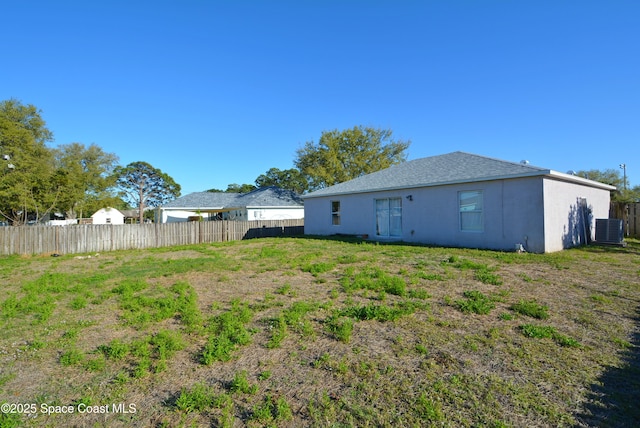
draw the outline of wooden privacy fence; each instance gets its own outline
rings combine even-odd
[[[616,202],[610,204],[610,212],[609,217],[623,220],[625,236],[640,238],[640,202],[632,203],[614,203]]]
[[[45,254],[49,253],[66,254],[88,253],[132,249],[157,248],[161,247],[230,241],[255,238],[302,235],[304,231],[304,219],[291,220],[249,221],[207,221],[158,224],[92,225],[0,227],[0,255],[23,254]]]

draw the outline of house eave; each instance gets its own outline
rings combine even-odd
[[[205,208],[201,207],[157,207],[161,211],[180,211],[199,212],[203,213],[210,212],[214,212],[227,211],[228,209],[224,207],[209,207]]]
[[[618,187],[591,180],[581,177],[574,175],[562,173],[555,171],[550,170],[548,176],[564,181],[567,181],[588,186],[605,190],[612,191],[616,190]]]
[[[287,206],[262,206],[259,205],[255,206],[231,206],[209,207],[159,207],[159,209],[167,211],[198,211],[205,212],[222,211],[226,211],[246,209],[300,209],[304,208],[303,205]]]
[[[257,205],[259,206],[249,206],[243,207],[241,208],[250,209],[303,209],[304,207],[303,205],[287,206],[263,206]]]

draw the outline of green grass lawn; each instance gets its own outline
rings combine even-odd
[[[588,247],[545,255],[509,253],[306,237],[258,240],[81,256],[0,257],[0,404],[0,428],[18,426],[255,426],[418,426],[483,427],[634,426],[640,418],[640,242],[631,240],[627,247]]]

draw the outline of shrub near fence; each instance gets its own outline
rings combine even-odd
[[[139,249],[229,241],[265,237],[291,236],[304,234],[304,219],[291,220],[249,221],[211,221],[158,224],[94,225],[0,227],[0,255],[23,254],[45,254],[49,253],[68,254],[101,252],[130,249]]]

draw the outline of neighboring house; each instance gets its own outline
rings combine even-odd
[[[160,223],[181,222],[202,218],[204,220],[240,220],[244,221],[257,220],[304,219],[304,209],[302,199],[294,192],[275,187],[264,187],[248,193],[195,192],[176,199],[157,209],[156,214],[156,221]]]
[[[139,219],[139,210],[135,209],[131,209],[127,210],[120,210],[124,217],[124,223],[130,224],[133,223],[137,223]]]
[[[50,219],[42,222],[44,225],[51,226],[61,226],[74,225],[78,224],[78,219],[66,219],[63,213],[54,212],[49,214]]]
[[[107,207],[108,208],[103,208],[97,211],[91,216],[92,220],[92,224],[124,224],[125,217],[123,213],[115,208]]]
[[[119,210],[124,216],[124,222],[127,224],[135,224],[139,222],[139,209],[130,209],[126,210]],[[146,212],[150,210],[156,210],[152,207],[147,207],[143,210]],[[146,223],[150,223],[152,220],[145,218],[143,221]]]
[[[55,219],[53,220],[49,220],[43,223],[46,225],[49,226],[61,226],[74,225],[78,224],[78,220],[76,219]]]
[[[594,237],[595,218],[608,218],[611,192],[615,187],[579,177],[529,165],[504,161],[462,152],[447,154],[408,161],[386,169],[304,195],[305,221],[305,234],[317,235],[347,234],[366,235],[371,239],[384,240],[396,240],[444,246],[506,250],[522,249],[537,253],[553,252],[591,241]]]

